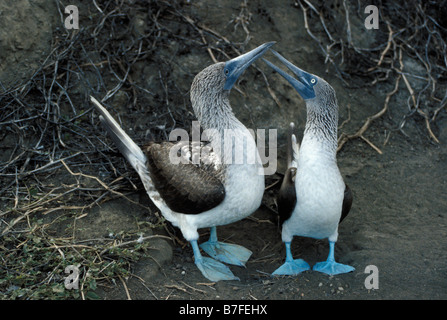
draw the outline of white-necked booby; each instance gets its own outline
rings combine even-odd
[[[199,165],[192,161],[174,164],[170,159],[170,151],[176,142],[150,143],[141,150],[120,127],[103,106],[91,96],[91,100],[99,111],[101,121],[120,151],[138,173],[150,198],[165,218],[180,229],[185,239],[191,243],[194,253],[195,263],[205,277],[212,281],[237,279],[226,265],[214,259],[227,263],[243,266],[251,255],[251,251],[239,245],[217,242],[216,226],[228,224],[243,219],[255,211],[260,206],[264,190],[264,182],[263,169],[254,139],[247,129],[234,115],[229,100],[229,93],[235,82],[245,69],[266,52],[275,43],[270,41],[240,56],[228,61],[214,64],[204,69],[194,78],[190,92],[192,106],[202,128],[209,131],[207,136],[214,152],[207,151],[208,157],[203,160],[203,154]],[[246,156],[249,151],[256,152],[255,157],[258,161],[238,163],[232,163],[236,144],[245,146],[244,152]],[[199,246],[213,258],[203,257],[197,243],[199,236],[197,229],[211,227],[209,240]],[[226,131],[240,133],[232,136],[232,143],[223,145]]]
[[[313,270],[329,274],[339,274],[354,271],[353,267],[335,262],[334,255],[334,246],[338,236],[338,225],[347,216],[352,204],[352,192],[344,182],[339,170],[336,159],[337,142],[338,108],[335,91],[324,79],[299,69],[275,51],[271,50],[295,75],[296,79],[283,71],[270,62],[264,59],[267,64],[287,80],[303,98],[306,104],[307,112],[307,119],[303,138],[300,146],[296,141],[295,135],[290,131],[289,137],[287,168],[277,201],[280,218],[282,225],[282,238],[286,248],[286,262],[272,274],[277,275],[295,275],[311,268],[303,259],[293,259],[291,251],[291,242],[294,235],[320,239],[329,238],[329,254],[327,260],[314,265]],[[292,122],[290,130],[294,131]]]

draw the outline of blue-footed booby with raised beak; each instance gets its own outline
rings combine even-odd
[[[201,155],[201,162],[197,163],[191,160],[173,163],[170,152],[177,142],[150,143],[142,149],[136,145],[100,103],[94,97],[90,97],[100,115],[100,120],[120,151],[138,173],[149,196],[165,218],[180,229],[185,239],[191,243],[194,254],[195,263],[204,276],[211,281],[228,280],[238,280],[226,265],[220,262],[244,266],[251,255],[251,251],[239,245],[225,243],[217,241],[216,226],[224,225],[238,221],[250,215],[260,206],[264,191],[264,180],[263,169],[254,139],[248,130],[234,115],[229,100],[229,93],[238,78],[248,66],[263,55],[275,43],[270,41],[246,53],[228,61],[214,64],[206,68],[195,76],[190,91],[192,106],[202,128],[208,131],[208,138],[213,151],[207,151],[207,155]],[[237,163],[231,163],[238,144],[244,146],[244,159],[250,158],[247,152],[255,152],[254,158],[258,161]],[[202,256],[198,243],[199,235],[197,229],[211,227],[209,240],[199,246],[213,258]],[[236,132],[232,137],[232,143],[223,145],[226,131]]]
[[[290,83],[305,101],[307,110],[307,120],[302,141],[299,146],[293,132],[289,133],[287,168],[277,199],[279,216],[282,227],[282,240],[285,244],[286,250],[286,262],[275,271],[272,275],[295,275],[311,268],[303,259],[293,259],[291,251],[291,243],[294,236],[300,236],[321,239],[329,238],[329,254],[327,260],[314,265],[313,270],[332,275],[354,271],[353,267],[336,262],[334,256],[334,246],[338,236],[338,225],[346,216],[350,210],[352,203],[352,192],[344,182],[339,170],[336,159],[337,145],[338,108],[335,91],[324,79],[304,71],[295,66],[275,51],[271,50],[280,61],[285,64],[287,68],[295,74],[296,79],[265,59],[263,60]],[[294,131],[292,122],[290,130]]]

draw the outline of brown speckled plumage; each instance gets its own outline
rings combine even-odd
[[[218,167],[204,163],[194,164],[188,159],[188,163],[173,164],[169,159],[169,154],[172,147],[176,144],[172,142],[152,143],[145,146],[143,150],[147,157],[147,164],[148,170],[155,187],[171,210],[188,214],[197,214],[211,209],[219,204],[225,197],[225,189],[223,183],[222,166]]]
[[[284,175],[280,190],[279,190],[277,198],[278,211],[279,217],[280,226],[288,219],[289,219],[295,207],[296,203],[296,195],[295,184],[296,168],[292,167],[287,169]]]

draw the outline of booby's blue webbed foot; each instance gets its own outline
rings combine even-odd
[[[234,275],[229,268],[222,263],[211,258],[201,256],[200,250],[198,246],[197,241],[190,241],[193,248],[195,261],[196,265],[202,273],[204,277],[211,281],[215,282],[223,280],[239,280],[239,278]]]
[[[286,249],[286,259],[285,263],[273,272],[272,275],[291,275],[291,276],[300,274],[300,273],[311,269],[308,263],[301,259],[293,259],[291,251],[291,245],[290,241],[285,243]]]
[[[328,274],[329,275],[334,275],[352,272],[356,269],[355,268],[351,266],[338,263],[334,261],[327,260],[327,261],[317,263],[313,266],[313,270],[316,271]]]
[[[289,276],[297,275],[305,271],[310,270],[310,267],[308,263],[301,259],[294,259],[296,260],[287,261],[281,266],[272,273],[272,275],[291,275]]]
[[[202,273],[204,277],[211,281],[215,282],[223,280],[241,280],[233,274],[227,266],[222,263],[211,258],[206,257],[202,257],[202,259],[194,261],[196,265]]]
[[[245,264],[251,256],[252,252],[244,247],[239,245],[231,244],[220,242],[212,242],[208,241],[200,245],[201,249],[205,251],[209,255],[213,258],[222,262],[234,265],[241,266],[245,266]]]
[[[200,248],[213,258],[222,262],[234,265],[240,266],[244,266],[250,257],[252,253],[251,251],[242,246],[234,244],[230,244],[218,241],[217,236],[216,227],[212,227],[209,240],[201,244]]]
[[[341,263],[337,263],[334,258],[334,247],[335,243],[330,241],[329,243],[330,249],[328,257],[326,261],[321,262],[317,263],[313,266],[313,270],[316,271],[328,274],[329,275],[334,275],[352,272],[356,269],[355,268],[351,266],[342,264]]]

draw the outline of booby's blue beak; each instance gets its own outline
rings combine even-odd
[[[271,52],[280,60],[285,64],[287,68],[293,72],[296,75],[297,79],[294,78],[273,64],[267,60],[263,59],[268,65],[286,79],[295,89],[301,96],[304,100],[309,99],[315,98],[315,92],[313,88],[318,81],[317,77],[297,67],[287,60],[277,52],[271,49]]]
[[[228,61],[225,63],[224,72],[226,77],[226,81],[224,86],[224,90],[230,90],[234,85],[238,78],[245,70],[249,66],[255,61],[263,55],[275,42],[268,42],[252,50],[233,59]]]

